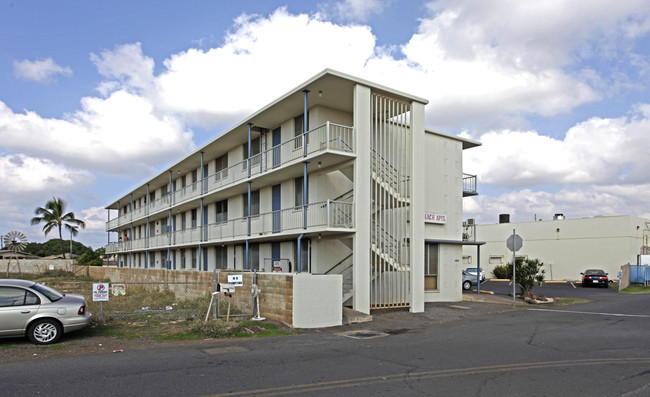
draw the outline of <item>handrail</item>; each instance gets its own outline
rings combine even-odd
[[[248,165],[250,160],[250,177],[256,177],[273,169],[304,158],[306,156],[317,152],[330,150],[354,153],[354,127],[327,122],[300,135],[291,138],[280,144],[216,172],[181,189],[171,192],[138,209],[142,213],[141,217],[170,208],[180,203],[197,198],[234,185],[249,178]],[[106,222],[106,231],[111,230],[134,221],[135,215],[131,212],[121,215],[116,218]],[[297,143],[300,150],[296,150]],[[198,186],[205,186],[199,190]]]
[[[353,253],[350,253],[350,254],[341,260],[336,264],[333,266],[328,270],[323,273],[324,274],[328,274],[334,269],[348,259],[353,256]],[[349,266],[351,266],[350,264]],[[344,268],[343,270],[345,270]]]

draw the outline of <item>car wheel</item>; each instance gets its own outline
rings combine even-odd
[[[32,343],[41,345],[54,343],[58,341],[62,334],[62,327],[58,321],[51,319],[41,319],[32,323],[29,327],[27,336]]]
[[[471,282],[466,280],[466,281],[463,282],[462,286],[464,290],[470,290],[471,288]]]

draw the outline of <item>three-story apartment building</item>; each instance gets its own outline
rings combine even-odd
[[[424,108],[427,100],[327,69],[260,110],[157,175],[108,205],[109,217],[106,228],[110,237],[105,252],[118,257],[118,266],[178,270],[211,271],[221,269],[267,272],[307,273],[311,275],[342,274],[344,302],[367,314],[371,308],[410,307],[412,311],[423,311],[425,301],[459,300],[461,296],[462,220],[462,196],[476,194],[476,176],[462,174],[462,151],[480,143],[424,129]]]

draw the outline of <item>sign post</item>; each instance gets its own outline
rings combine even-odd
[[[100,301],[100,321],[103,321],[103,301],[109,301],[109,283],[93,283],[93,301]]]
[[[507,248],[511,250],[513,255],[513,277],[512,281],[513,287],[513,306],[516,301],[516,260],[515,252],[522,248],[523,242],[521,237],[515,233],[515,229],[513,229],[513,235],[509,236],[506,242]]]

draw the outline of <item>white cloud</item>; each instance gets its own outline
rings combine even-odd
[[[164,63],[167,69],[156,78],[157,103],[162,110],[181,113],[193,122],[209,125],[226,122],[234,122],[286,92],[327,67],[362,75],[364,63],[373,55],[375,40],[369,28],[364,26],[338,26],[313,16],[289,14],[285,8],[279,8],[268,17],[243,15],[235,21],[234,29],[226,37],[223,46],[205,51],[192,49],[173,55]]]
[[[476,170],[481,182],[500,187],[526,187],[553,184],[597,185],[650,183],[650,175],[647,171],[646,159],[650,157],[650,136],[647,132],[650,128],[650,105],[637,105],[636,110],[629,117],[609,118],[595,117],[580,123],[569,129],[562,140],[542,135],[535,131],[517,131],[505,130],[488,132],[479,138],[483,146],[465,152],[465,166],[467,170]]]
[[[345,0],[334,4],[334,8],[335,12],[338,17],[344,20],[351,20],[365,22],[374,14],[381,14],[390,1],[384,0]]]
[[[641,185],[579,186],[568,187],[557,192],[535,191],[528,189],[516,190],[496,196],[489,196],[481,195],[464,199],[464,218],[475,218],[478,223],[498,223],[498,214],[510,214],[512,222],[519,222],[539,220],[549,220],[557,213],[561,213],[570,218],[598,216],[627,215],[634,215],[649,218],[648,203],[646,198],[650,195],[650,183]]]
[[[72,69],[69,67],[63,67],[59,65],[51,58],[48,58],[43,60],[29,61],[30,60],[15,61],[13,65],[14,69],[14,75],[20,79],[42,83],[49,83],[55,80],[56,75],[60,75],[68,77],[73,75]]]
[[[115,91],[106,99],[89,97],[83,98],[81,110],[63,119],[52,119],[44,118],[33,112],[14,113],[4,103],[0,102],[0,134],[3,138],[2,147],[13,152],[20,152],[65,163],[76,168],[83,168],[108,174],[128,173],[134,176],[142,176],[152,173],[154,165],[168,162],[193,148],[192,133],[185,130],[182,122],[173,116],[155,114],[152,104],[142,97],[123,91]]]
[[[47,159],[31,157],[23,154],[0,154],[0,184],[3,188],[0,194],[13,197],[17,199],[22,195],[45,191],[59,191],[73,188],[78,185],[87,185],[94,182],[94,175],[85,170],[73,169],[61,163],[56,163]]]
[[[113,90],[121,88],[134,88],[146,90],[152,88],[154,63],[152,58],[144,56],[142,50],[141,43],[137,43],[116,46],[112,51],[106,50],[97,55],[93,53],[90,56],[91,61],[95,64],[99,73],[106,78],[110,79],[109,82],[103,82],[98,89],[104,96]],[[116,84],[115,80],[119,81],[122,84]]]

